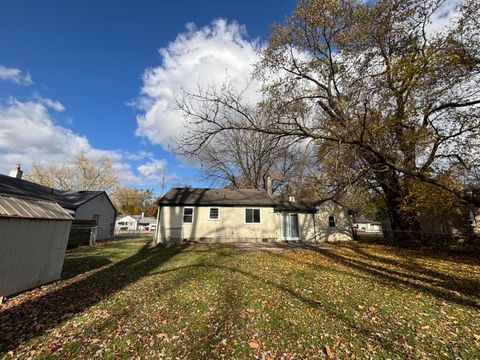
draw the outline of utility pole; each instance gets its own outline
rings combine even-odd
[[[162,181],[161,192],[161,196],[165,195],[164,194],[165,182],[166,166],[163,167]]]
[[[156,227],[154,243],[157,244],[158,244],[158,240],[160,228],[160,214],[161,210],[160,206],[158,206],[157,211],[157,227]],[[161,190],[161,195],[159,196],[164,196],[165,184],[166,166],[163,167],[162,179]]]

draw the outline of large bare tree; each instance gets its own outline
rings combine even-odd
[[[267,134],[249,131],[231,130],[218,135],[215,139],[204,146],[198,156],[201,161],[203,174],[206,180],[228,187],[237,188],[266,189],[267,176],[271,176],[272,182],[272,192],[278,194],[289,191],[297,176],[304,171],[306,161],[308,161],[308,149],[300,145],[294,146],[286,141]]]
[[[480,29],[478,22],[480,7],[478,1],[467,0],[462,4],[456,21],[442,32],[432,33],[428,25],[445,1],[441,0],[389,0],[370,2],[355,0],[306,0],[300,2],[285,24],[274,26],[270,42],[258,66],[258,76],[264,80],[265,99],[261,105],[265,116],[253,118],[246,112],[239,95],[204,92],[196,95],[210,104],[199,111],[191,110],[190,134],[183,140],[201,146],[223,131],[240,130],[255,131],[283,138],[311,140],[321,147],[340,149],[343,154],[338,160],[347,160],[349,182],[366,181],[384,196],[394,229],[419,229],[414,207],[404,203],[413,184],[424,183],[479,206],[480,199],[467,189],[466,182],[479,166],[480,92]],[[233,113],[241,116],[228,116]]]

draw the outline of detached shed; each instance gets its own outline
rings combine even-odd
[[[26,199],[12,196],[0,195],[0,296],[9,296],[38,286],[42,284],[60,279],[71,225],[73,218],[61,206],[54,202]]]

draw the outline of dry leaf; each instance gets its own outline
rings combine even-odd
[[[332,351],[328,345],[325,345],[325,351],[329,359],[334,359],[334,356]]]
[[[250,341],[249,343],[249,347],[252,349],[257,349],[261,346],[255,341]]]
[[[249,313],[253,313],[256,311],[253,309],[249,308],[245,310]]]
[[[475,340],[480,341],[480,335],[478,334],[474,334],[474,336]]]
[[[320,303],[323,302],[319,299],[314,299],[313,301],[316,303]]]

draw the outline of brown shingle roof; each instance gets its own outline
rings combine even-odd
[[[160,205],[228,205],[232,206],[237,205],[268,206],[273,206],[278,203],[264,191],[251,189],[237,189],[233,190],[229,189],[199,188],[173,188],[156,202]]]
[[[197,206],[264,206],[273,207],[279,211],[310,212],[315,212],[314,208],[307,207],[302,204],[285,201],[277,201],[268,195],[266,191],[251,189],[233,189],[197,188],[173,188],[157,201],[158,205]]]

